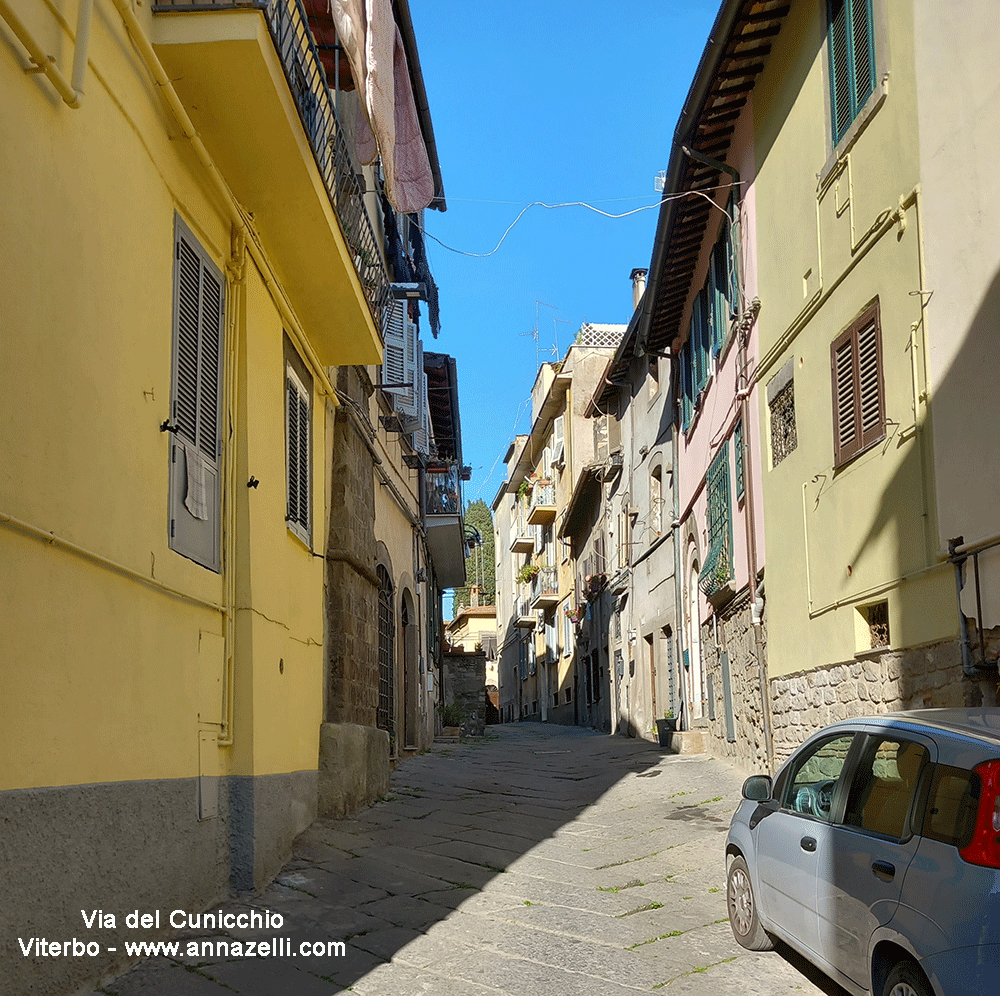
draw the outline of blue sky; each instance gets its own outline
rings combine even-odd
[[[425,212],[427,233],[466,253],[489,253],[526,204],[583,201],[614,215],[657,203],[653,178],[667,167],[673,130],[718,8],[717,0],[537,0],[533,5],[461,0],[409,0],[448,202],[447,213]],[[464,499],[491,501],[504,475],[503,454],[515,434],[530,428],[530,391],[539,363],[562,354],[583,322],[628,323],[632,309],[630,271],[649,265],[657,212],[654,208],[615,221],[580,207],[532,208],[517,222],[496,253],[484,259],[454,253],[428,238],[428,258],[440,291],[441,335],[436,341],[425,335],[425,350],[446,352],[457,357],[465,462],[474,468]]]

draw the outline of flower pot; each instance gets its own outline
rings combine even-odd
[[[659,746],[669,749],[672,745],[673,732],[676,732],[676,718],[669,718],[657,719],[656,722]]]

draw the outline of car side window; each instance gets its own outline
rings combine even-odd
[[[960,848],[968,846],[974,833],[981,789],[981,780],[975,772],[938,763],[933,773],[923,825],[920,831],[921,835]]]
[[[859,763],[849,794],[844,820],[845,825],[900,840],[906,831],[906,821],[923,767],[929,760],[928,750],[920,744],[893,737],[873,737],[867,745]]]
[[[787,778],[782,807],[791,811],[826,821],[830,820],[834,789],[842,771],[855,735],[849,732],[824,741],[796,761]]]

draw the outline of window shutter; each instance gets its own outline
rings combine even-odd
[[[221,498],[220,475],[221,435],[221,381],[225,284],[220,270],[214,265],[186,225],[177,216],[174,235],[173,340],[171,415],[176,431],[170,436],[168,490],[169,548],[217,573],[221,566]]]
[[[554,463],[558,465],[563,461],[564,455],[564,416],[560,415],[554,420],[553,431],[553,435]]]
[[[693,381],[692,358],[693,343],[690,337],[680,351],[680,372],[682,403],[681,413],[682,431],[686,432],[691,424],[693,413]]]
[[[311,495],[310,478],[310,414],[309,393],[289,368],[286,375],[287,463],[287,522],[305,541],[309,543]]]
[[[834,341],[831,347],[833,390],[835,466],[839,466],[865,449],[883,439],[885,434],[885,411],[879,313],[877,304]]]
[[[714,247],[711,264],[711,282],[713,290],[714,341],[713,348],[715,355],[719,354],[727,338],[730,311],[728,300],[728,277],[725,238],[718,241]],[[723,225],[724,229],[729,222],[724,221]]]
[[[730,318],[739,317],[741,307],[739,277],[739,230],[737,222],[739,209],[734,197],[730,196],[727,208],[727,215],[724,225],[724,247],[725,261],[728,277],[728,298],[729,314]]]
[[[405,381],[404,372],[405,339],[404,332],[404,313],[405,301],[396,301],[386,312],[386,326],[384,332],[384,350],[381,382],[387,384],[399,384]],[[386,391],[393,394],[403,394],[407,389],[396,387],[388,387]]]
[[[854,76],[854,115],[862,108],[874,89],[875,79],[874,36],[871,0],[850,0],[851,12],[852,50],[852,65]]]
[[[835,464],[841,464],[860,450],[857,428],[853,339],[849,333],[833,350],[836,455]]]
[[[871,0],[828,0],[830,78],[831,92],[831,114],[834,144],[841,139],[875,88],[875,62],[874,29]]]
[[[831,87],[831,110],[834,143],[838,142],[846,131],[853,117],[851,110],[850,51],[850,36],[848,24],[848,0],[829,0],[829,44]]]
[[[701,372],[701,379],[698,387],[699,393],[706,386],[711,372],[712,340],[711,319],[709,302],[708,287],[704,286],[697,297],[698,307],[700,337],[699,346],[702,367]]]
[[[741,417],[737,422],[734,431],[734,456],[736,483],[736,493],[738,500],[743,497],[745,488],[744,459],[743,422]]]

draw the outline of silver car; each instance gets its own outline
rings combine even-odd
[[[747,780],[726,841],[727,895],[730,922],[736,940],[747,949],[767,950],[779,937],[856,996],[982,996],[1000,992],[1000,709],[934,709],[839,722],[814,735],[793,754],[774,778],[758,775]]]

